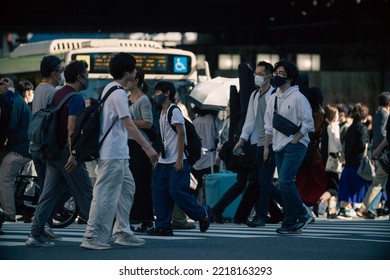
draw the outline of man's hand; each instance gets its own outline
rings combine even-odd
[[[64,167],[66,172],[71,173],[77,165],[77,161],[75,157],[72,155],[70,155],[68,159],[68,161]]]
[[[183,168],[183,159],[182,157],[178,157],[175,163],[175,169],[177,172],[182,170]]]
[[[159,155],[151,145],[147,146],[149,147],[143,148],[145,152],[151,161],[154,166],[157,161],[159,157]]]
[[[234,147],[232,151],[234,155],[237,155],[242,154],[242,147],[244,143],[245,140],[241,138],[240,138]]]

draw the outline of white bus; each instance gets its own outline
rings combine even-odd
[[[55,55],[63,59],[67,65],[71,60],[85,60],[89,66],[89,88],[81,93],[84,98],[92,97],[97,98],[106,84],[110,82],[112,78],[109,72],[109,65],[110,59],[114,53],[121,52],[131,53],[136,59],[137,65],[142,67],[145,72],[145,79],[149,86],[149,95],[153,94],[154,85],[160,80],[164,79],[173,82],[176,87],[182,102],[188,107],[188,94],[196,83],[202,79],[210,79],[210,74],[207,62],[198,63],[195,54],[189,51],[173,48],[164,48],[160,43],[152,41],[133,40],[125,39],[55,39],[53,40],[22,44],[15,49],[10,55],[10,57],[0,59],[0,74],[14,74],[18,76],[20,80],[26,79],[32,82],[36,85],[40,82],[41,78],[39,70],[42,58],[47,55]]]

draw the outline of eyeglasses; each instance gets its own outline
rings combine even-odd
[[[287,73],[286,72],[278,71],[280,72],[276,71],[273,73],[273,76],[285,77],[283,78],[287,77]]]

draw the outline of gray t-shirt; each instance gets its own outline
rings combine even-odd
[[[58,90],[50,84],[46,83],[40,83],[36,88],[34,92],[34,96],[32,104],[32,113],[34,113],[47,106],[47,104],[53,100],[55,92]]]
[[[148,122],[153,123],[153,119],[152,106],[151,102],[147,96],[143,95],[135,101],[131,106],[129,106],[131,116],[133,120],[143,120]],[[148,140],[148,137],[147,137],[145,132],[141,129],[140,131],[143,136]],[[128,135],[128,139],[133,139],[133,138],[129,133]]]
[[[47,104],[52,101],[54,97],[57,90],[55,87],[48,83],[41,83],[35,88],[33,101],[32,104],[32,114],[33,114],[43,108],[46,108]],[[32,142],[30,142],[30,152],[32,153],[33,157],[38,157],[37,153],[40,153],[40,149],[38,145]]]

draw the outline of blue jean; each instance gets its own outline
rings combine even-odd
[[[155,168],[153,174],[152,188],[154,211],[155,209],[156,219],[155,224],[156,228],[171,228],[172,215],[174,206],[174,202],[182,209],[187,216],[196,221],[204,218],[206,214],[204,207],[198,204],[196,197],[189,192],[190,188],[190,168],[186,159],[183,162],[183,169],[180,171],[175,171],[175,164],[164,164],[158,163]]]
[[[303,204],[295,182],[295,177],[307,150],[306,146],[300,143],[294,144],[288,143],[284,149],[275,153],[275,157],[278,173],[278,177],[279,187],[282,195],[284,214],[284,224],[295,224],[298,218],[304,217],[307,213],[307,211]]]
[[[270,144],[269,149],[269,155],[267,160],[265,162],[263,159],[264,146],[257,146],[257,158],[258,180],[260,188],[258,197],[256,200],[254,208],[255,208],[256,214],[258,216],[265,220],[269,211],[269,207],[272,200],[273,199],[279,202],[282,200],[280,191],[273,183],[273,178],[276,165],[275,160],[275,154],[272,148],[272,144]]]

